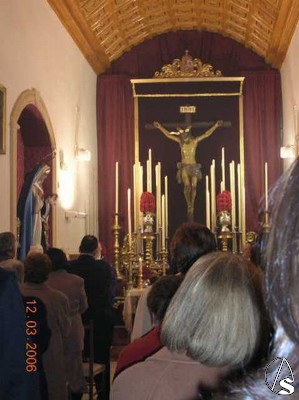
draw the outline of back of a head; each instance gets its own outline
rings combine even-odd
[[[164,318],[162,332],[162,342],[172,351],[185,352],[193,359],[207,365],[216,366],[235,366],[249,362],[257,347],[260,335],[261,317],[260,310],[262,295],[262,278],[260,272],[250,263],[242,257],[228,253],[214,252],[200,258],[187,273],[180,287],[172,300]]]
[[[270,198],[270,231],[265,238],[266,243],[264,243],[266,250],[264,255],[266,263],[265,272],[265,285],[267,305],[273,321],[277,324],[282,325],[289,338],[299,346],[299,282],[298,277],[299,273],[298,250],[299,226],[299,159],[297,158],[290,169],[279,179],[272,191]]]
[[[172,298],[181,284],[183,277],[174,275],[170,275],[159,278],[153,285],[148,295],[147,300],[147,305],[151,313],[154,315],[155,319],[158,323],[162,322],[165,315],[167,309]]]
[[[27,256],[24,261],[25,277],[25,282],[34,283],[42,283],[46,281],[50,272],[52,268],[51,262],[48,256],[45,254],[35,252]]]
[[[196,260],[200,257],[211,252],[216,251],[217,247],[214,234],[205,226],[194,222],[192,223],[184,223],[177,229],[170,243],[171,262],[172,268],[174,273],[179,272],[185,274]]]
[[[52,265],[52,269],[55,270],[65,269],[67,265],[67,259],[66,255],[61,249],[57,248],[49,248],[46,253],[49,257],[51,261]]]
[[[9,232],[3,232],[1,233],[0,234],[0,257],[8,257],[13,258],[15,255],[15,237],[13,233]]]
[[[91,235],[85,235],[82,240],[80,245],[79,250],[80,253],[93,254],[97,251],[98,247],[98,240],[95,236]]]

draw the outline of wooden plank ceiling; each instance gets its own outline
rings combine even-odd
[[[195,29],[216,32],[233,39],[251,49],[262,57],[274,67],[280,68],[285,56],[299,18],[299,0],[47,0],[71,35],[97,74],[104,72],[113,61],[132,48],[145,40],[168,31],[187,30]]]

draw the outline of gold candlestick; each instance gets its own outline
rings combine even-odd
[[[129,275],[128,286],[128,290],[134,289],[133,288],[133,267],[134,253],[131,245],[130,244],[128,253],[129,263]]]
[[[143,271],[142,273],[143,262],[141,256],[139,259],[138,277],[138,289],[143,289]]]
[[[122,279],[122,276],[120,272],[120,250],[119,237],[121,226],[119,225],[118,218],[119,213],[115,213],[115,220],[114,224],[112,228],[114,236],[114,264],[116,271],[117,275],[117,279]]]
[[[142,237],[145,241],[145,256],[146,266],[149,267],[150,267],[153,262],[153,242],[155,238],[155,237],[154,233],[146,232],[145,231],[142,235]]]
[[[167,251],[164,247],[161,252],[162,268],[162,276],[165,276],[166,275],[167,261]]]

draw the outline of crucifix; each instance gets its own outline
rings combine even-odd
[[[219,120],[214,123],[212,122],[191,122],[191,115],[196,112],[196,106],[181,106],[179,111],[185,115],[185,120],[181,125],[181,127],[177,127],[177,124],[171,123],[166,123],[163,125],[156,121],[151,124],[146,125],[146,128],[152,129],[155,128],[159,129],[167,138],[176,142],[180,145],[181,153],[181,161],[177,165],[178,169],[177,174],[177,179],[179,183],[183,183],[184,187],[184,194],[187,205],[188,220],[193,222],[194,216],[194,203],[196,195],[197,183],[202,179],[201,164],[196,162],[196,152],[198,143],[207,138],[219,127],[227,127],[231,126],[231,122]],[[200,135],[195,137],[191,135],[190,130],[195,127],[209,127],[206,131]],[[176,127],[177,131],[170,131],[165,127]]]

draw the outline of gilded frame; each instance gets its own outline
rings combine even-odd
[[[5,154],[6,152],[6,88],[0,84],[0,154]]]
[[[245,189],[245,168],[244,145],[244,119],[243,96],[244,77],[205,77],[201,78],[197,77],[192,77],[188,78],[163,78],[141,79],[131,79],[134,103],[134,127],[135,149],[135,163],[139,162],[139,99],[142,98],[166,97],[164,98],[177,97],[186,98],[190,97],[237,96],[239,100],[239,145],[240,151],[241,187]],[[143,93],[138,90],[138,87],[144,87],[147,85],[160,84],[162,85],[176,83],[193,83],[195,86],[206,83],[210,82],[213,84],[230,82],[238,84],[238,89],[231,92],[227,91],[217,92],[209,92],[205,91],[201,92],[196,88],[193,93],[186,93],[182,92],[178,93],[168,93],[162,90],[160,93]],[[246,233],[245,202],[245,193],[242,189],[241,194],[242,219],[241,230]],[[242,244],[245,245],[245,233],[242,236]]]

